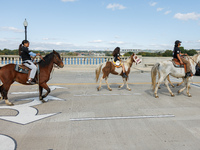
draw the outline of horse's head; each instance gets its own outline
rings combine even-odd
[[[141,63],[141,59],[135,54],[134,53],[130,56],[133,58],[133,62],[137,63],[136,64],[136,65]]]
[[[61,58],[59,53],[58,53],[54,50],[53,49],[54,58],[53,62],[58,66],[61,68],[65,67],[64,66],[64,65]]]

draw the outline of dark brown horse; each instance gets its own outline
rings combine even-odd
[[[38,63],[39,67],[39,79],[37,83],[39,84],[39,93],[40,99],[42,102],[46,102],[42,99],[44,98],[50,93],[50,89],[47,84],[48,81],[50,77],[50,74],[52,70],[54,64],[55,64],[61,68],[65,67],[64,66],[64,65],[59,54],[55,51],[53,49],[53,52],[49,54],[47,54],[44,58],[44,60],[40,60]],[[0,90],[2,97],[2,99],[5,99],[5,103],[8,105],[13,105],[13,103],[9,102],[8,97],[7,98],[8,91],[12,83],[16,81],[17,82],[26,85],[30,85],[26,83],[26,82],[28,78],[28,74],[26,74],[15,71],[15,64],[9,64],[2,67],[0,67],[0,80],[1,80],[3,84],[0,86]],[[42,95],[43,88],[47,91],[45,95]],[[38,76],[38,72],[36,76],[37,78]]]

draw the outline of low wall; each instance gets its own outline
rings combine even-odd
[[[108,61],[112,61],[113,59],[113,57],[109,56],[101,57],[97,57],[81,56],[82,57],[76,56],[63,56],[62,58],[64,65],[97,65]],[[142,63],[137,66],[142,67],[146,67],[151,66],[158,62],[167,60],[171,60],[173,58],[169,57],[145,57],[139,56],[140,59],[142,59]],[[22,62],[21,58],[19,56],[15,55],[0,55],[0,64],[1,66],[12,63],[19,64],[23,63]],[[122,60],[125,60],[130,57],[121,57]],[[40,59],[41,58],[36,58],[36,61],[39,61]]]

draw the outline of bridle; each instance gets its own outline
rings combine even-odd
[[[138,64],[142,62],[141,61],[138,56],[137,59],[135,54],[133,57],[133,59],[137,65]]]
[[[197,67],[200,67],[200,63],[195,61],[193,58],[188,55],[187,57],[189,57],[189,59],[190,59],[195,63],[199,66]]]
[[[55,58],[59,64],[59,68],[60,67],[60,63],[63,61],[59,59],[55,53],[54,56]]]

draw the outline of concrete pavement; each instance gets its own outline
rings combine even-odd
[[[37,99],[38,94],[37,92],[38,88],[36,85],[32,86],[25,86],[15,83],[11,88],[9,92],[9,100],[16,105],[8,108],[3,101],[0,101],[0,121],[1,125],[0,132],[0,149],[10,146],[10,149],[31,150],[105,150],[147,150],[164,149],[199,150],[200,146],[199,142],[200,138],[200,116],[199,85],[199,77],[194,77],[195,84],[192,86],[190,91],[193,97],[188,98],[185,91],[178,96],[177,92],[180,87],[172,88],[172,90],[176,95],[172,98],[164,85],[162,85],[158,93],[160,97],[159,99],[154,98],[150,83],[150,70],[146,69],[144,73],[133,69],[130,75],[129,80],[131,91],[129,91],[124,88],[118,90],[118,85],[123,82],[120,76],[110,75],[108,80],[113,91],[108,91],[104,83],[100,92],[95,89],[99,86],[95,82],[94,68],[97,66],[89,67],[73,67],[67,66],[63,69],[55,70],[50,81],[48,83],[52,90],[49,97],[47,98],[48,102],[43,104],[39,103]],[[91,120],[80,120],[85,118],[94,118]],[[80,119],[78,122],[72,119]],[[172,80],[178,82],[173,77]],[[101,120],[95,118],[105,118]],[[22,116],[17,118],[18,114]],[[164,117],[159,117],[161,115]],[[111,117],[114,119],[109,119]]]

